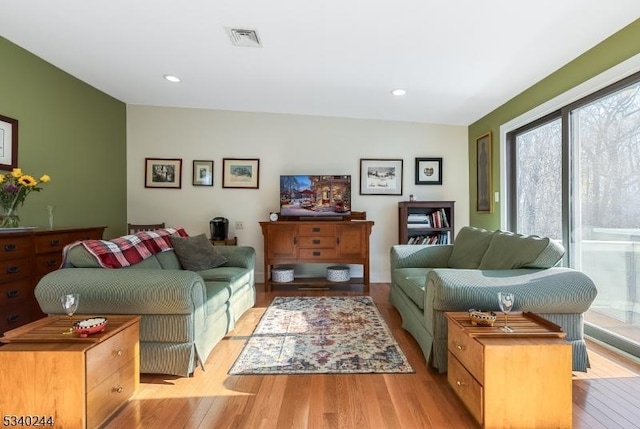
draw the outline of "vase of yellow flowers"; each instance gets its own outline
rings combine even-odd
[[[39,192],[42,188],[38,185],[41,183],[46,183],[50,181],[50,177],[45,174],[38,181],[32,176],[23,173],[20,168],[14,168],[10,174],[0,174],[0,204],[2,207],[2,213],[0,213],[0,228],[16,228],[20,226],[20,220],[17,214],[17,208],[23,204],[27,196],[32,192]]]

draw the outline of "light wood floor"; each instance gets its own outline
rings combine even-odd
[[[447,385],[446,375],[438,374],[426,366],[419,348],[411,336],[402,329],[399,315],[388,302],[389,284],[373,284],[370,293],[415,370],[415,374],[389,375],[331,375],[227,376],[228,371],[271,300],[276,296],[303,295],[361,295],[359,288],[327,291],[300,291],[282,288],[267,294],[259,284],[257,305],[243,316],[236,329],[218,344],[206,362],[205,371],[198,369],[193,377],[183,378],[170,376],[142,375],[140,388],[131,400],[107,425],[108,429],[161,428],[245,428],[249,429],[290,428],[358,428],[402,429],[425,428],[477,428],[475,422]],[[573,390],[573,428],[587,429],[640,428],[640,364],[621,357],[590,341],[589,346],[592,369],[587,373],[574,373]]]

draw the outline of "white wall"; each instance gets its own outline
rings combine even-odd
[[[215,216],[226,216],[230,222],[230,236],[237,236],[239,244],[255,247],[257,254],[256,280],[264,280],[262,236],[258,222],[268,220],[269,211],[279,211],[279,175],[284,174],[350,174],[352,178],[352,210],[367,212],[367,219],[375,222],[371,238],[371,282],[389,282],[389,248],[398,241],[398,201],[407,201],[411,193],[419,200],[455,200],[455,229],[469,224],[468,162],[467,127],[307,116],[129,105],[127,109],[127,165],[128,221],[132,223],[152,223],[164,221],[170,226],[183,226],[191,236],[208,232],[209,222]],[[359,195],[359,178],[360,158],[391,158],[404,160],[403,196]],[[149,189],[144,187],[144,157],[179,158],[183,160],[182,189]],[[222,158],[260,158],[259,189],[222,189]],[[414,185],[415,157],[443,157],[443,186]],[[214,160],[214,187],[192,186],[192,160]],[[243,230],[235,230],[235,221],[243,221]]]

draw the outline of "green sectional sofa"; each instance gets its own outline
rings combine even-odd
[[[428,363],[441,372],[447,371],[447,321],[444,313],[448,311],[466,311],[470,308],[499,311],[497,292],[502,291],[514,292],[514,311],[533,311],[562,328],[573,347],[573,371],[586,371],[589,365],[583,329],[583,313],[588,309],[598,293],[593,281],[581,271],[556,266],[565,252],[560,244],[547,238],[527,236],[500,231],[489,231],[477,228],[463,227],[452,245],[392,245],[390,257],[392,284],[389,299],[402,316],[403,326],[418,342]]]
[[[215,345],[232,329],[240,316],[255,304],[254,268],[255,264],[255,251],[252,247],[232,246],[216,246],[215,251],[227,261],[215,268],[196,271],[184,270],[175,248],[155,254],[131,266],[120,268],[103,268],[97,261],[95,257],[82,246],[75,246],[68,251],[64,268],[48,274],[42,278],[36,287],[35,294],[42,311],[50,315],[62,313],[60,301],[60,296],[66,293],[80,293],[79,314],[107,315],[112,314],[130,314],[141,315],[140,334],[140,372],[187,376],[193,373],[198,364],[203,365]]]

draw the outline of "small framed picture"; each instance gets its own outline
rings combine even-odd
[[[259,159],[237,158],[223,158],[223,179],[222,188],[234,188],[259,189]]]
[[[477,179],[477,192],[476,211],[480,213],[492,213],[492,200],[491,196],[492,192],[492,132],[488,132],[476,139],[476,148],[477,164],[476,169]]]
[[[154,158],[145,158],[145,188],[170,188],[181,189],[182,164],[182,159]]]
[[[9,171],[18,167],[18,163],[17,159],[18,153],[18,120],[0,115],[0,169]]]
[[[213,186],[213,171],[214,161],[204,160],[193,160],[193,167],[192,186]]]
[[[360,159],[360,195],[402,195],[403,167],[403,159]]]
[[[415,158],[415,185],[442,185],[442,158]]]

